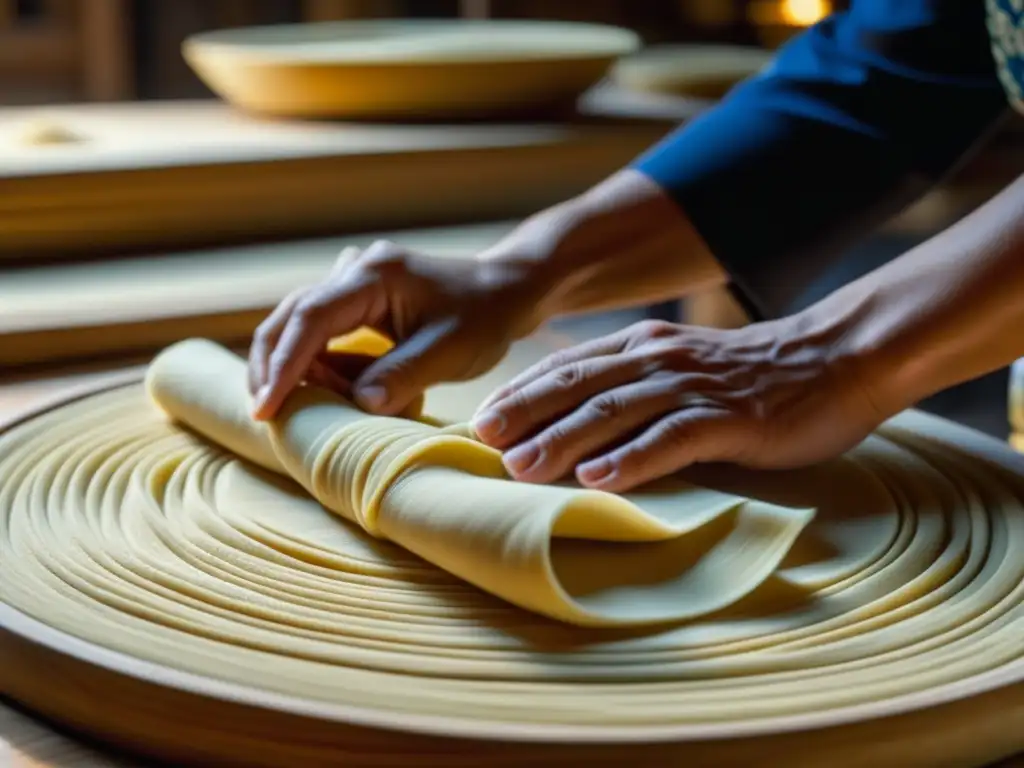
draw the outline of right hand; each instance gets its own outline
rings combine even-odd
[[[332,339],[363,327],[376,329],[396,342],[393,349],[347,381],[358,405],[381,416],[399,414],[432,384],[467,380],[485,373],[502,359],[513,341],[531,332],[540,322],[536,315],[540,298],[521,270],[505,263],[480,259],[439,258],[412,252],[390,242],[378,242],[366,249],[346,248],[325,281],[289,294],[257,329],[249,355],[249,387],[255,398],[253,416],[261,421],[273,417],[292,390],[307,378],[341,387],[341,377],[330,373],[326,345]]]

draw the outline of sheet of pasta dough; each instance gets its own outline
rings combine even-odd
[[[298,388],[272,423],[251,420],[245,361],[225,349],[205,340],[186,340],[167,349],[151,363],[146,384],[153,401],[170,417],[243,460],[221,480],[223,498],[250,499],[261,486],[256,467],[290,478],[329,511],[378,538],[388,540],[476,586],[521,607],[569,623],[593,626],[623,626],[678,621],[715,613],[749,595],[771,577],[813,516],[813,510],[783,506],[670,480],[621,496],[564,485],[538,485],[514,482],[505,474],[499,453],[473,440],[464,424],[440,425],[429,417],[391,418],[369,415],[334,393],[312,386]]]

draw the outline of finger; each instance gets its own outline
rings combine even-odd
[[[545,429],[534,437],[505,454],[503,458],[507,469],[514,478],[535,483],[551,482],[569,474],[578,463],[600,451],[621,443],[637,431],[677,407],[679,400],[676,382],[645,380],[606,391],[586,401],[582,406]]]
[[[589,358],[614,354],[623,350],[626,342],[623,330],[616,333],[576,345],[548,356],[511,379],[508,383],[498,389],[482,402],[477,411],[478,414],[490,408],[498,402],[505,399],[534,381],[558,368],[575,363]]]
[[[612,354],[582,360],[564,365],[541,376],[493,404],[474,418],[472,423],[475,432],[482,441],[498,449],[504,448],[536,433],[557,418],[571,412],[591,398],[603,392],[642,378],[647,370],[646,362],[637,354]]]
[[[363,325],[372,325],[377,318],[369,316],[375,306],[382,303],[375,301],[378,286],[370,280],[361,280],[335,288],[322,289],[304,296],[290,314],[269,358],[267,380],[254,404],[253,417],[259,420],[271,418],[294,388],[305,376],[311,363],[324,348],[331,337],[351,331]]]
[[[329,274],[328,279],[340,277],[358,260],[362,253],[362,249],[354,246],[349,246],[342,249],[333,266]]]
[[[302,297],[312,290],[308,285],[291,292],[256,329],[250,350],[248,371],[250,392],[254,395],[267,383],[269,359],[288,318]],[[327,280],[338,279],[350,266],[356,262],[361,254],[361,248],[350,246],[342,250],[328,275]]]
[[[319,357],[320,362],[338,376],[351,383],[356,381],[367,369],[372,364],[379,358],[374,355],[356,353],[323,351]]]
[[[460,378],[461,371],[452,369],[452,361],[462,359],[455,349],[459,343],[456,329],[449,325],[427,325],[370,365],[356,381],[354,391],[357,403],[366,410],[383,415],[400,414],[429,387],[435,384]]]
[[[310,288],[304,287],[291,291],[256,329],[250,348],[248,362],[248,381],[251,394],[255,395],[266,383],[269,357],[286,322],[296,305]]]
[[[351,381],[339,375],[327,365],[318,357],[312,361],[306,376],[306,381],[332,391],[343,396],[350,396],[352,386]]]
[[[634,439],[577,467],[576,476],[582,485],[596,489],[619,493],[683,469],[695,463],[727,460],[734,452],[742,432],[733,414],[708,406],[678,410],[654,423]]]

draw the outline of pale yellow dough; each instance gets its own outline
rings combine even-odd
[[[210,342],[192,339],[164,351],[150,366],[146,382],[152,399],[170,416],[251,463],[294,480],[327,509],[375,537],[392,541],[444,570],[521,607],[573,624],[600,626],[641,624],[687,619],[721,610],[754,590],[772,574],[813,514],[812,510],[784,507],[675,481],[624,497],[567,486],[545,486],[514,482],[506,477],[499,453],[470,438],[464,424],[442,428],[421,421],[368,415],[327,390],[305,386],[294,393],[272,424],[252,421],[245,364],[238,356]],[[241,464],[225,477],[225,496],[257,498],[262,481]]]

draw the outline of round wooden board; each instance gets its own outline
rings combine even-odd
[[[897,699],[799,718],[763,720],[738,730],[727,725],[639,730],[630,738],[605,734],[599,729],[562,729],[555,725],[509,727],[438,718],[391,717],[388,713],[305,701],[194,675],[117,653],[58,631],[0,603],[0,693],[53,722],[149,761],[157,759],[190,764],[265,766],[388,766],[637,765],[766,765],[811,766],[825,754],[845,755],[844,765],[921,765],[921,735],[928,734],[928,753],[948,755],[948,765],[979,766],[1008,757],[1019,746],[1024,723],[1024,661],[979,676]],[[137,387],[139,374],[133,371],[96,384],[68,389],[48,402],[21,410],[0,421],[0,433],[82,398],[121,387]],[[25,734],[42,727],[0,708],[0,729],[9,728],[14,737],[0,730],[0,742],[25,766],[114,766],[122,763],[34,759]],[[1021,459],[999,442],[964,429],[962,449],[1019,473]],[[511,364],[518,367],[549,345],[534,345]],[[59,741],[56,748],[93,758],[87,749],[75,753],[72,742]],[[959,727],[934,728],[936,723],[957,723]]]

